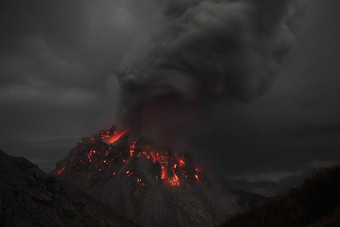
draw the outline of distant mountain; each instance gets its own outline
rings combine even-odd
[[[257,204],[265,200],[267,198],[259,194],[249,192],[238,190],[234,190],[229,192],[234,195],[236,198],[237,203],[244,209],[248,208]]]
[[[53,176],[45,173],[26,159],[19,157],[11,157],[0,150],[0,226],[122,226],[129,227],[136,226],[130,221],[117,215],[113,209],[99,202],[93,200],[89,197],[76,189],[71,184],[62,183]]]
[[[276,226],[340,226],[340,166],[336,166],[324,169],[321,168],[315,171],[312,178],[306,179],[303,185],[297,188],[294,188],[286,192],[272,198],[265,200],[259,204],[247,210],[236,215],[228,220],[223,226],[226,227],[241,227],[245,226],[249,227]]]

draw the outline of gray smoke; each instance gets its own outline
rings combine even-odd
[[[145,56],[139,64],[125,69],[119,76],[122,88],[121,108],[119,114],[119,120],[124,126],[133,127],[144,133],[171,135],[173,130],[184,132],[189,128],[195,127],[201,109],[206,109],[205,105],[213,103],[218,100],[226,100],[249,101],[266,91],[277,71],[284,57],[295,43],[295,38],[287,24],[293,13],[290,0],[227,0],[223,1],[187,0],[170,0],[164,2],[157,28],[151,35],[150,46]]]

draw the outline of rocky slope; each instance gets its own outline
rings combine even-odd
[[[214,226],[220,224],[227,216],[236,212],[239,208],[234,199],[230,194],[222,192],[214,181],[201,171],[193,161],[192,157],[187,154],[175,152],[173,150],[160,147],[144,138],[134,138],[126,131],[118,132],[113,128],[109,131],[104,130],[89,138],[83,138],[83,142],[78,144],[69,154],[66,158],[58,163],[54,174],[75,184],[97,199],[102,201],[113,207],[121,215],[126,217],[143,226]]]
[[[286,192],[266,200],[243,212],[238,214],[227,221],[223,226],[228,227],[248,226],[251,227],[274,226],[340,226],[340,166],[336,166],[328,168],[316,170],[313,177],[305,180],[304,184],[300,187],[294,188]]]
[[[95,201],[88,196],[76,189],[72,185],[59,182],[54,176],[46,174],[26,159],[18,157],[12,157],[0,151],[0,226],[135,226],[132,222],[117,215],[113,209],[99,202]]]

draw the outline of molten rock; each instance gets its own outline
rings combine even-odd
[[[83,138],[83,143],[79,143],[64,160],[59,162],[54,173],[72,182],[96,198],[116,209],[118,213],[131,219],[135,222],[144,226],[212,226],[220,224],[227,216],[237,211],[238,207],[231,196],[220,191],[214,182],[205,175],[193,162],[189,155],[174,152],[169,149],[165,149],[156,145],[144,138],[134,139],[130,138],[128,130],[118,132],[113,128],[108,131],[101,131],[96,135],[90,138]]]

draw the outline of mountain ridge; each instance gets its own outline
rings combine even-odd
[[[79,226],[92,226],[96,225],[103,226],[113,226],[130,227],[137,226],[127,219],[117,215],[113,209],[106,205],[94,200],[68,183],[61,182],[53,176],[45,173],[25,158],[19,157],[12,157],[0,150],[0,226],[70,226],[74,225]]]

